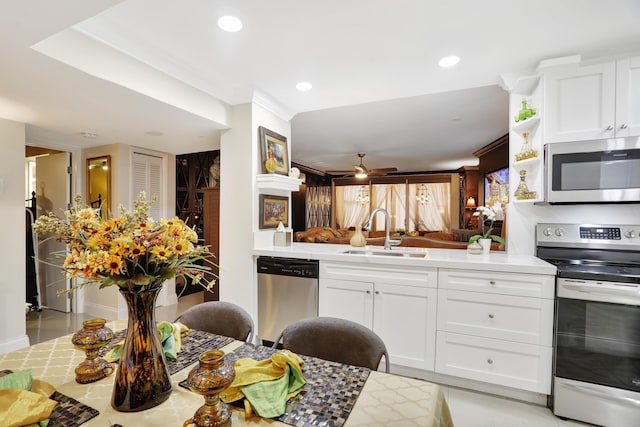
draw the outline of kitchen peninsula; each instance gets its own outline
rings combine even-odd
[[[487,255],[474,255],[462,250],[422,248],[393,248],[387,252],[378,247],[354,248],[346,245],[294,243],[290,246],[255,248],[252,255],[319,260],[319,315],[345,318],[363,324],[376,332],[385,341],[390,355],[391,372],[544,404],[551,387],[554,288],[556,267],[533,256],[494,252]]]

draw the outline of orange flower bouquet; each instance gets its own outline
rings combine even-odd
[[[98,210],[88,206],[77,196],[71,209],[65,212],[64,219],[52,213],[37,219],[34,225],[35,232],[39,234],[54,233],[53,238],[66,243],[68,247],[62,267],[68,277],[82,278],[81,283],[74,285],[73,289],[92,283],[99,283],[100,288],[116,285],[123,290],[144,290],[162,286],[163,281],[175,277],[190,278],[193,284],[199,284],[208,290],[215,284],[215,276],[209,273],[213,255],[206,246],[197,246],[197,233],[177,217],[156,221],[148,216],[149,206],[156,200],[147,201],[144,191],[135,199],[133,212],[128,212],[121,204],[119,216],[105,219],[98,214]]]

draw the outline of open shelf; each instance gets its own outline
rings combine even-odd
[[[515,123],[512,127],[513,130],[519,133],[527,132],[537,126],[540,120],[540,116],[539,111],[536,115],[525,120]]]
[[[294,191],[298,191],[302,180],[279,174],[260,174],[256,176],[256,185],[259,190],[275,190]]]

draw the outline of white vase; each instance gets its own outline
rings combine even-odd
[[[484,239],[478,239],[479,244],[483,247],[483,254],[489,254],[491,246],[492,239],[487,238],[487,239],[482,238]]]
[[[363,233],[361,225],[357,225],[355,233],[353,235],[350,240],[350,244],[355,247],[362,247],[366,246],[366,238]]]

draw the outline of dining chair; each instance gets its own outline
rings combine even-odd
[[[329,317],[317,317],[301,320],[286,327],[274,343],[272,348],[276,348],[282,339],[282,347],[296,353],[342,363],[365,367],[376,371],[384,355],[385,361],[385,372],[389,373],[389,356],[383,340],[371,330],[357,323],[344,319]]]
[[[182,313],[176,320],[190,328],[203,331],[226,336],[242,341],[251,342],[253,335],[253,321],[250,315],[241,307],[232,303],[220,301],[208,301],[191,307]]]

